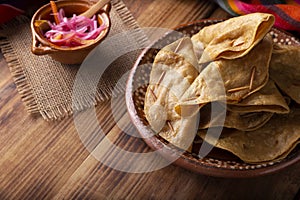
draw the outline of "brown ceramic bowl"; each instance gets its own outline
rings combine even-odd
[[[109,15],[111,4],[106,4],[102,9],[97,12],[97,18],[99,24],[103,23],[103,22],[107,24],[107,28],[99,34],[99,35],[92,44],[83,45],[76,47],[61,47],[50,42],[46,39],[42,33],[42,29],[33,25],[36,20],[50,20],[52,23],[54,20],[51,8],[50,3],[39,8],[33,16],[31,21],[32,41],[32,52],[37,55],[49,55],[55,60],[65,64],[79,64],[83,61],[90,51],[98,45],[102,41],[103,41],[108,34],[111,26],[111,23]],[[94,4],[87,0],[60,0],[56,1],[57,9],[63,8],[67,17],[70,17],[74,14],[78,15],[82,13],[92,6]]]
[[[234,178],[244,178],[255,177],[277,172],[295,163],[300,161],[300,144],[283,160],[276,162],[270,162],[262,164],[250,164],[246,163],[227,151],[215,148],[204,158],[198,158],[198,152],[202,143],[201,138],[195,138],[192,153],[187,152],[183,152],[159,136],[154,134],[145,117],[144,111],[144,100],[153,61],[156,55],[160,49],[183,36],[190,36],[196,33],[205,26],[219,22],[221,20],[204,20],[177,27],[175,32],[170,32],[143,51],[137,60],[128,78],[126,90],[126,99],[127,109],[133,123],[144,140],[153,150],[160,150],[159,153],[167,160],[174,161],[174,164],[189,170],[202,174],[219,177]],[[290,45],[300,45],[300,41],[294,37],[280,30],[273,28],[270,33],[272,36],[275,42]]]

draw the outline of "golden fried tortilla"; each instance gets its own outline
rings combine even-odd
[[[192,37],[192,40],[195,46],[195,49],[200,49],[205,48],[202,54],[196,56],[200,58],[198,63],[204,63],[222,58],[229,59],[235,59],[241,57],[245,55],[258,43],[262,40],[269,31],[273,25],[275,20],[274,16],[270,14],[262,13],[252,13],[254,14],[249,14],[231,18],[222,22],[205,27]]]
[[[277,88],[274,82],[275,81],[269,80],[268,82],[263,88],[244,99],[240,102],[236,104],[227,105],[227,109],[233,112],[249,113],[250,112],[267,112],[283,114],[289,113],[290,109],[285,99]]]
[[[193,52],[193,48],[192,43],[189,37],[185,37],[165,47],[159,51],[155,58],[150,75],[150,82],[146,92],[144,110],[146,118],[153,130],[171,143],[183,149],[187,149],[191,144],[197,132],[197,116],[190,116],[186,118],[181,117],[174,111],[174,107],[185,91],[199,74],[199,66],[196,58]],[[195,127],[194,131],[192,131],[193,123]]]
[[[237,156],[242,160],[248,163],[263,163],[273,161],[277,161],[282,159],[286,157],[299,142],[300,136],[300,108],[293,108],[289,114],[282,115],[276,114],[261,128],[254,131],[246,132],[233,129],[224,129],[222,133],[220,138],[216,138],[212,135],[206,135],[206,130],[199,130],[198,134],[201,138],[205,139],[208,143],[213,144],[217,147],[231,152]]]
[[[270,78],[275,81],[279,88],[291,98],[295,101],[300,104],[300,46],[275,45],[270,63]]]
[[[269,121],[274,114],[270,112],[242,112],[244,113],[237,112],[233,112],[226,109],[226,107],[218,102],[213,102],[202,107],[200,111],[199,129],[205,129],[215,127],[222,127],[231,128],[243,131],[252,131],[257,129],[261,127]]]
[[[230,104],[234,104],[239,102],[264,87],[267,83],[269,79],[269,64],[273,47],[272,38],[268,35],[245,56],[232,60],[221,59],[210,63],[207,67],[203,69],[199,75],[181,98],[179,103],[176,107],[176,110],[179,114],[182,106],[193,105],[197,104],[201,106],[214,101],[225,101]]]

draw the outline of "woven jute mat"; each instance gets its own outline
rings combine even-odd
[[[85,82],[79,86],[79,91],[83,91],[77,98],[75,102],[72,98],[73,94],[73,87],[76,75],[80,67],[79,65],[65,65],[51,59],[48,55],[44,56],[38,56],[31,53],[31,49],[32,37],[30,27],[30,18],[23,16],[15,19],[1,26],[1,37],[0,46],[4,57],[7,62],[19,93],[29,113],[39,113],[45,120],[56,120],[71,115],[75,112],[80,111],[95,105],[111,98],[113,89],[115,94],[124,92],[125,85],[116,87],[116,84],[122,75],[131,69],[140,51],[135,51],[131,52],[119,58],[108,67],[98,84],[97,92],[91,91],[86,87],[89,85],[88,81],[95,81],[91,78],[85,78]],[[113,0],[110,14],[112,26],[109,33],[108,38],[125,31],[136,30],[135,40],[130,44],[138,46],[146,40],[143,33],[139,31],[138,25],[127,8],[121,0]]]

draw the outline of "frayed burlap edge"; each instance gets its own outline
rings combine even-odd
[[[36,101],[36,97],[34,95],[32,91],[31,85],[26,78],[26,74],[18,59],[18,56],[11,45],[8,39],[4,35],[0,35],[0,47],[3,55],[8,65],[12,75],[18,91],[25,106],[29,113],[33,114],[38,113],[46,120],[58,120],[71,115],[75,112],[81,111],[96,105],[100,102],[109,100],[113,95],[115,96],[124,92],[124,87],[118,87],[113,94],[107,88],[107,91],[96,92],[96,96],[92,97],[85,96],[85,97],[79,100],[81,101],[74,104],[65,103],[55,106],[50,109],[40,109]],[[136,39],[139,44],[142,45],[147,43],[147,39],[143,32],[139,28],[138,24],[124,3],[120,0],[115,0],[111,2],[115,9],[118,13],[123,22],[129,29],[136,30],[136,35],[138,36]],[[10,25],[23,23],[28,22],[28,16],[19,16],[10,22]]]
[[[22,100],[25,104],[27,109],[30,113],[35,113],[39,112],[38,106],[35,100],[30,83],[27,80],[25,72],[24,72],[20,62],[19,62],[17,53],[14,50],[9,41],[4,35],[0,35],[0,46],[3,56],[5,59],[8,65],[14,81],[17,87],[17,89],[20,95]],[[10,23],[20,24],[18,23],[23,23],[27,22],[27,18],[25,16],[21,16],[16,18]]]

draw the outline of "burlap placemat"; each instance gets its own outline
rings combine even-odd
[[[80,66],[74,65],[64,65],[51,59],[49,56],[36,56],[30,52],[32,38],[30,28],[30,19],[23,16],[1,26],[1,40],[0,45],[3,55],[7,62],[11,72],[20,95],[29,113],[40,113],[43,118],[49,120],[60,119],[73,113],[95,105],[100,102],[110,98],[113,87],[115,92],[124,90],[125,85],[115,88],[116,83],[122,75],[132,67],[140,51],[132,52],[123,56],[113,63],[103,76],[99,84],[96,96],[91,95],[85,85],[79,86],[83,92],[81,96],[77,99],[75,105],[72,101],[72,92],[75,76]],[[121,0],[113,0],[110,14],[112,26],[108,38],[118,33],[128,30],[139,30],[136,22],[127,8]],[[135,41],[137,46],[144,42],[145,38],[142,32],[137,31],[137,35]],[[89,81],[88,77],[86,80]]]

